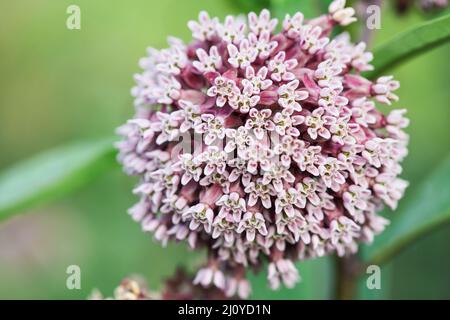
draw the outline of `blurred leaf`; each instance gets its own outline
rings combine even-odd
[[[333,281],[331,278],[332,274],[332,268],[329,257],[321,257],[323,258],[308,260],[297,264],[302,280],[294,288],[290,289],[283,286],[277,291],[272,290],[268,287],[267,280],[267,272],[261,272],[256,275],[252,274],[249,274],[249,278],[252,286],[252,292],[251,299],[266,299],[273,300],[286,299],[295,300],[318,299],[327,299],[331,297],[331,293]]]
[[[334,1],[332,0],[323,0],[321,1],[320,2],[321,13],[323,14],[326,14],[328,11],[329,5]]]
[[[321,7],[320,5],[321,1],[313,0],[271,0],[271,8],[275,16],[282,22],[286,14],[292,15],[299,11],[302,12],[306,19],[313,18],[317,16],[321,13]]]
[[[271,0],[228,0],[230,3],[234,5],[242,11],[246,13],[247,13],[251,11],[258,12],[265,8],[269,9],[271,4]]]
[[[299,11],[304,14],[305,18],[310,19],[327,12],[328,7],[332,0],[227,0],[232,4],[242,11],[246,13],[253,11],[257,13],[265,8],[271,10],[272,14],[282,22],[286,14],[290,14],[292,15]]]
[[[112,143],[112,138],[101,140],[75,143],[44,152],[11,167],[0,174],[0,220],[5,219],[36,204],[51,200],[66,194],[90,182],[100,174],[113,167],[115,163],[114,157],[115,153]]]
[[[376,238],[374,244],[365,248],[366,259],[372,264],[380,265],[387,261],[402,249],[415,240],[420,237],[445,223],[450,221],[450,157],[448,157],[433,174],[422,182],[416,191],[416,196],[411,199],[400,212],[396,213],[396,216],[384,232]]]
[[[383,73],[388,69],[402,62],[419,54],[449,42],[450,38],[450,14],[431,20],[410,29],[395,36],[391,39],[378,47],[374,51],[374,59],[373,63],[375,70],[366,74],[369,78],[373,78]]]
[[[380,272],[382,273],[380,274],[381,288],[379,289],[368,289],[367,281],[372,274],[373,273],[364,273],[360,276],[358,280],[357,293],[357,299],[364,300],[385,300],[390,298],[392,285],[393,269],[392,264],[387,266],[382,266]]]

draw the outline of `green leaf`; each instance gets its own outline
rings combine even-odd
[[[115,165],[114,150],[111,138],[87,142],[79,142],[44,152],[11,167],[0,174],[0,220],[5,219],[34,205],[60,197],[88,183],[105,171]]]
[[[258,12],[265,8],[269,9],[270,5],[270,0],[227,0],[233,5],[234,5],[240,10],[247,13],[251,11]]]
[[[333,281],[331,278],[333,274],[332,269],[332,264],[329,257],[322,257],[322,258],[305,261],[297,264],[302,280],[294,288],[290,289],[283,286],[278,290],[275,291],[270,289],[267,284],[267,272],[262,271],[256,275],[252,274],[249,274],[249,278],[252,286],[252,292],[251,299],[262,299],[275,300],[284,299],[295,300],[318,299],[327,299],[331,297],[331,293]]]
[[[321,2],[316,0],[271,0],[271,8],[275,16],[282,22],[286,14],[292,15],[299,11],[302,12],[306,19],[313,18],[321,14],[321,5],[320,7]]]
[[[450,13],[446,15],[426,22],[410,29],[404,32],[398,34],[391,39],[374,50],[374,59],[373,63],[375,70],[366,74],[370,78],[374,78],[383,73],[388,69],[402,62],[419,54],[449,42],[450,38]]]
[[[360,300],[386,300],[391,298],[391,294],[393,274],[393,268],[392,264],[380,267],[380,288],[370,288],[370,290],[367,282],[373,284],[370,277],[377,276],[372,270],[368,270],[371,272],[364,271],[360,276],[358,280],[357,287],[357,294],[356,298]]]
[[[423,235],[442,225],[450,220],[450,155],[431,176],[421,182],[414,196],[403,208],[400,212],[396,212],[394,218],[391,223],[383,233],[377,237],[372,245],[365,248],[365,255],[367,260],[372,264],[380,265],[386,262],[402,249]]]

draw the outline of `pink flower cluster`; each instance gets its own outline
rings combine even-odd
[[[135,76],[137,85],[131,90],[135,99],[136,115],[117,131],[124,137],[118,144],[120,160],[128,174],[139,176],[141,181],[134,191],[141,199],[130,211],[133,218],[141,223],[144,231],[153,231],[156,239],[164,244],[170,240],[185,241],[193,248],[208,248],[208,263],[198,273],[193,282],[206,286],[213,285],[224,290],[230,296],[248,297],[251,289],[246,277],[247,268],[258,269],[268,260],[268,280],[271,288],[276,289],[282,283],[291,288],[300,278],[294,262],[335,252],[340,256],[356,251],[359,242],[371,242],[374,236],[383,230],[388,221],[376,214],[386,205],[394,210],[408,183],[398,178],[402,170],[400,163],[407,154],[408,135],[402,130],[408,125],[404,110],[394,110],[385,115],[377,109],[376,102],[389,105],[399,98],[393,93],[400,85],[390,76],[379,77],[375,82],[364,78],[360,72],[372,70],[372,54],[365,51],[365,43],[353,44],[345,32],[331,40],[330,33],[335,25],[346,25],[354,21],[354,9],[345,7],[345,0],[335,0],[330,6],[327,14],[306,22],[301,12],[285,18],[281,25],[281,31],[276,34],[277,22],[266,9],[259,14],[249,13],[247,23],[244,18],[227,16],[223,23],[201,11],[198,21],[190,21],[188,25],[192,31],[193,41],[187,44],[176,38],[169,38],[169,49],[148,49],[148,56],[139,61],[144,72]]]

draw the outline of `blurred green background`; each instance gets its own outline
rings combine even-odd
[[[165,47],[167,36],[173,35],[189,41],[188,20],[196,18],[200,9],[222,18],[227,14],[238,14],[241,10],[236,1],[224,0],[135,0],[131,1],[91,0],[66,1],[62,0],[18,0],[0,2],[0,170],[35,153],[73,140],[111,135],[116,127],[133,114],[130,90],[133,84],[132,74],[139,71],[137,62],[148,46]],[[169,276],[181,261],[192,266],[201,262],[201,255],[190,252],[182,245],[173,245],[163,249],[126,214],[126,210],[137,200],[130,192],[135,180],[127,177],[118,168],[75,195],[53,204],[44,206],[0,224],[0,298],[59,298],[66,299],[85,298],[95,286],[108,295],[122,278],[133,273],[145,275],[151,288],[158,288],[163,278]],[[412,123],[408,131],[411,136],[410,153],[404,165],[404,177],[411,182],[407,198],[421,181],[449,152],[450,88],[450,46],[446,45],[406,63],[392,71],[402,86],[398,93],[402,100],[395,107],[407,108]],[[446,226],[411,246],[382,270],[390,270],[390,285],[383,288],[387,298],[450,298],[450,227]],[[374,46],[429,17],[414,10],[400,18],[386,5],[382,17],[382,29],[375,34]],[[81,266],[82,290],[66,290],[66,267],[73,264]],[[66,25],[66,9],[72,3],[81,7],[81,30],[67,30]],[[325,292],[310,298],[329,298]],[[308,277],[303,275],[303,285],[307,285]],[[327,260],[312,263],[329,264]]]

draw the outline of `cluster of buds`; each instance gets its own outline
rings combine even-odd
[[[105,297],[98,289],[94,289],[88,298],[90,300],[149,300],[160,299],[161,295],[157,292],[149,291],[145,282],[142,278],[138,277],[130,277],[122,280],[118,287],[115,288],[114,292],[112,297]]]
[[[179,268],[176,273],[165,281],[163,287],[160,291],[155,291],[149,290],[146,282],[141,276],[132,276],[124,279],[114,291],[113,296],[109,297],[105,297],[100,291],[96,289],[90,294],[89,299],[92,300],[196,300],[201,299],[216,300],[220,299],[221,300],[227,299],[222,290],[214,287],[206,288],[193,284],[192,279],[183,269]]]
[[[353,9],[345,7],[345,0],[336,0],[331,3],[328,14],[306,21],[300,12],[285,17],[279,33],[275,32],[278,23],[266,9],[259,14],[249,13],[248,20],[227,16],[223,23],[204,12],[199,13],[199,21],[188,22],[194,40],[187,44],[178,39],[169,38],[169,49],[148,49],[148,56],[139,61],[144,72],[135,76],[137,85],[132,90],[137,114],[117,131],[124,139],[118,143],[119,159],[127,173],[142,178],[134,191],[141,199],[129,212],[134,219],[140,222],[144,231],[154,232],[155,238],[164,245],[170,240],[187,242],[191,248],[208,248],[208,262],[197,274],[193,282],[206,287],[215,286],[230,296],[248,297],[251,291],[246,275],[248,269],[259,270],[267,261],[269,286],[276,290],[282,283],[291,288],[300,278],[294,262],[336,252],[340,256],[357,251],[359,242],[370,242],[389,222],[377,213],[386,205],[394,210],[408,183],[398,177],[402,170],[400,163],[407,154],[408,135],[402,130],[408,125],[404,110],[394,110],[385,115],[377,109],[376,103],[389,105],[399,98],[393,93],[400,84],[388,75],[373,81],[366,79],[362,73],[373,69],[371,54],[363,43],[353,44],[346,32],[331,39],[332,28],[337,25],[347,25],[355,20]]]

